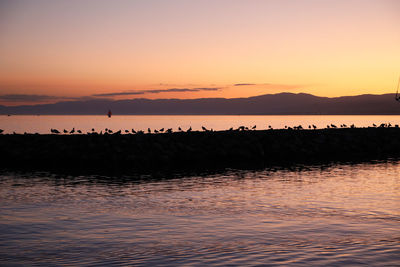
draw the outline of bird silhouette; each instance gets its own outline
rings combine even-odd
[[[181,127],[178,127],[178,130],[181,131],[182,131]]]
[[[172,133],[173,132],[172,128],[170,128],[165,131],[168,133]]]
[[[164,128],[162,128],[158,131],[160,132],[164,132]]]
[[[73,128],[70,132],[70,134],[74,134],[75,132],[75,128]]]
[[[155,129],[154,132],[154,133],[158,133],[159,131]]]
[[[149,132],[147,133],[151,133],[151,129],[149,127],[147,131]]]
[[[256,125],[255,125],[250,129],[255,130],[256,129]]]
[[[77,130],[77,133],[82,134],[82,131],[81,130]]]
[[[134,135],[136,132],[132,127],[132,130],[131,130]]]
[[[191,132],[192,131],[192,127],[190,125],[190,127],[187,131],[187,132]]]
[[[209,131],[203,126],[201,127],[203,131]]]
[[[0,134],[1,134],[5,131],[3,129],[0,129]]]
[[[66,135],[68,132],[65,128],[63,131]]]
[[[129,130],[125,130],[125,133],[129,133]]]

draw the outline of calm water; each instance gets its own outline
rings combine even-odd
[[[231,171],[225,173],[145,182],[130,182],[128,177],[116,179],[101,177],[68,177],[45,174],[17,174],[3,173],[0,177],[0,265],[103,265],[198,265],[289,265],[307,266],[312,265],[344,266],[349,265],[400,266],[400,162],[314,167],[297,170]]]
[[[338,126],[342,124],[350,125],[354,124],[358,127],[365,127],[383,123],[400,124],[400,116],[396,115],[390,116],[311,116],[238,116],[233,116],[112,116],[112,119],[105,116],[0,116],[0,129],[4,130],[8,133],[16,132],[21,133],[27,132],[32,133],[50,133],[50,128],[55,128],[59,130],[65,129],[70,130],[73,128],[86,132],[94,128],[98,131],[108,128],[113,130],[128,129],[141,130],[167,128],[172,128],[176,131],[180,127],[187,130],[190,126],[195,130],[200,130],[203,125],[208,129],[221,130],[226,130],[231,127],[248,126],[252,126],[256,125],[258,129],[266,129],[269,124],[274,128],[284,128],[286,125],[291,127],[301,125],[306,128],[312,123],[320,128],[324,128],[329,124],[334,124]]]

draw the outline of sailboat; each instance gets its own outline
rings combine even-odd
[[[398,84],[397,85],[397,89],[395,97],[395,100],[400,102],[399,90],[400,82],[400,75],[399,77]]]
[[[107,114],[108,117],[110,118],[112,115],[112,113],[110,109]]]

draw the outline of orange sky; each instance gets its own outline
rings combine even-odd
[[[331,96],[391,93],[395,89],[400,70],[400,1],[392,0],[300,1],[278,0],[274,1],[248,0],[156,1],[152,0],[132,1],[73,0],[69,1],[40,0],[34,1],[21,1],[5,0],[0,3],[0,104],[8,105],[45,103],[87,97],[107,97],[115,99],[143,97],[152,98],[246,97],[256,95],[281,92],[304,92],[322,96]],[[162,90],[167,91],[147,93],[146,90]],[[199,90],[195,88],[215,88],[210,90]],[[253,85],[233,86],[244,83]]]

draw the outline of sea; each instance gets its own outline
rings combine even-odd
[[[193,173],[175,173],[147,175],[129,174],[117,176],[88,175],[0,170],[0,266],[400,266],[400,160],[388,159],[383,161],[335,163],[319,165],[301,165],[252,170],[228,169],[215,172]],[[276,128],[315,125],[321,128],[331,124],[364,127],[383,123],[400,124],[400,116],[113,116],[109,119],[105,116],[0,116],[0,128],[9,133],[49,133],[51,128],[88,131],[106,128],[117,130],[132,129],[189,128],[200,130],[201,126],[220,131],[232,127],[257,125],[257,129]]]
[[[301,126],[306,129],[310,126],[314,125],[320,128],[325,128],[332,124],[338,127],[343,124],[348,127],[352,125],[356,127],[368,127],[374,124],[378,126],[383,123],[395,125],[400,125],[400,115],[362,115],[358,116],[350,115],[278,115],[274,116],[268,115],[235,115],[227,116],[209,115],[205,116],[201,115],[170,115],[161,116],[157,115],[114,115],[110,118],[105,115],[99,116],[73,116],[65,115],[61,116],[39,115],[41,116],[33,115],[26,116],[20,115],[0,115],[0,129],[4,130],[4,133],[29,133],[50,134],[52,128],[61,131],[65,130],[70,131],[73,129],[80,130],[84,133],[91,132],[93,128],[97,132],[104,131],[106,128],[115,131],[122,130],[123,134],[127,129],[130,133],[133,129],[136,131],[140,130],[147,131],[150,127],[150,131],[172,128],[173,131],[178,131],[180,126],[181,130],[186,130],[191,127],[194,130],[202,130],[202,126],[210,130],[227,130],[231,128],[237,128],[241,126],[250,127],[256,126],[257,130],[269,129],[269,125],[274,129],[282,129],[288,127]]]

